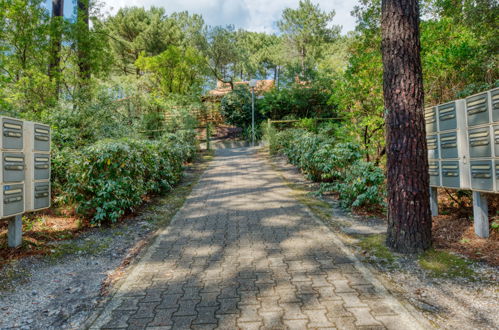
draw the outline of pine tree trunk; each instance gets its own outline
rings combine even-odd
[[[52,0],[52,20],[51,25],[52,29],[51,34],[51,54],[48,71],[48,74],[51,79],[55,79],[55,85],[56,83],[55,92],[56,97],[57,99],[59,94],[60,76],[60,56],[62,36],[63,10],[64,12],[64,0]]]
[[[83,80],[88,80],[90,77],[90,68],[88,54],[88,49],[90,46],[88,41],[89,27],[89,0],[77,0],[78,14],[79,33],[78,34],[78,63],[80,74],[80,78]]]
[[[419,34],[419,6],[417,0],[382,0],[382,49],[384,72],[383,80],[384,98],[386,113],[387,177],[388,201],[388,226],[387,245],[397,251],[405,253],[415,253],[431,247],[431,216],[429,198],[429,182],[428,165],[423,108],[423,89]]]

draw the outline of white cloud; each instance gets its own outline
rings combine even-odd
[[[168,13],[183,11],[188,11],[191,13],[201,14],[208,25],[225,25],[232,24],[239,28],[262,32],[262,31],[271,32],[275,31],[275,22],[279,19],[283,9],[288,7],[297,8],[299,0],[167,0],[102,0],[105,4],[107,9],[112,13],[116,12],[120,8],[127,6],[142,6],[147,8],[151,6],[164,7]],[[358,1],[356,0],[313,0],[314,3],[318,3],[323,10],[330,11],[335,10],[336,14],[334,20],[334,24],[343,26],[342,33],[353,30],[355,25],[355,19],[349,14]]]

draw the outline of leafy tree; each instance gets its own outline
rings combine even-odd
[[[298,9],[285,8],[283,12],[281,20],[276,23],[283,34],[289,50],[288,56],[299,59],[300,75],[305,78],[308,72],[313,69],[313,64],[322,54],[323,45],[332,42],[338,35],[340,30],[340,26],[330,26],[335,14],[334,11],[328,13],[321,10],[318,5],[314,5],[310,0],[300,0]]]
[[[150,57],[140,56],[136,63],[136,67],[147,73],[151,74],[153,85],[153,90],[158,90],[163,96],[167,96],[171,94],[186,94],[199,91],[203,81],[202,76],[205,62],[203,57],[192,47],[187,47],[185,50],[175,46],[170,46],[162,53],[158,55]]]

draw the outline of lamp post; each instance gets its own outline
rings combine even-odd
[[[252,97],[252,145],[254,148],[255,144],[255,113],[254,94],[254,90],[257,84],[257,80],[256,79],[252,79],[251,81],[250,79],[249,86],[251,87]]]

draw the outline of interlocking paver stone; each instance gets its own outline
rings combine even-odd
[[[296,201],[288,187],[263,159],[250,148],[218,149],[217,155],[169,226],[161,230],[152,245],[147,249],[139,262],[131,269],[118,290],[108,301],[89,328],[96,329],[108,327],[166,329],[291,329],[324,328],[353,329],[357,328],[395,328],[403,324],[403,329],[423,329],[422,324],[385,290],[339,241],[334,233],[313,218],[305,207]]]

